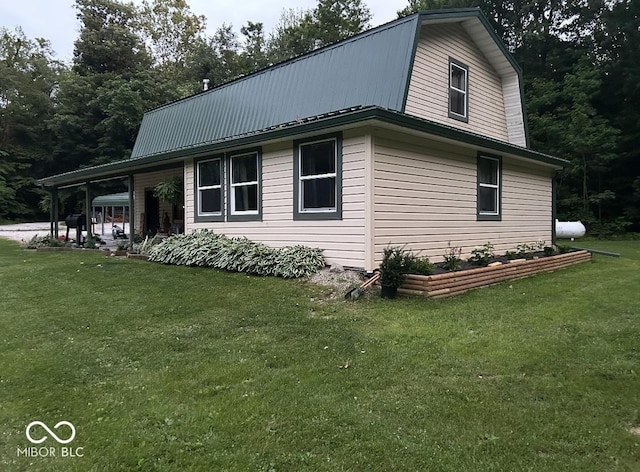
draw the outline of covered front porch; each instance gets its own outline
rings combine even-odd
[[[99,230],[102,234],[112,230],[112,223],[117,225],[127,233],[129,244],[133,243],[136,236],[142,237],[155,235],[161,233],[166,235],[184,232],[184,187],[183,166],[180,161],[172,164],[138,169],[125,175],[118,171],[119,163],[91,169],[87,169],[43,179],[39,182],[51,195],[49,231],[52,237],[59,238],[66,228],[62,229],[60,223],[67,215],[60,215],[60,191],[80,186],[84,187],[84,199],[81,212],[84,217],[83,235],[87,238],[93,238]],[[128,190],[117,194],[105,195],[102,183],[120,180]]]

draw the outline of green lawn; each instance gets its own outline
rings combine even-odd
[[[640,242],[588,242],[587,246],[623,253],[620,259],[596,256],[595,262],[438,301],[407,297],[396,300],[326,301],[324,290],[305,283],[110,258],[97,253],[71,252],[47,253],[22,251],[14,242],[0,241],[0,471],[186,471],[635,471],[640,470],[640,436],[630,432],[640,426]],[[25,435],[25,426],[36,419],[52,427],[63,419],[74,424],[78,435],[69,446],[84,457],[18,457],[18,449],[31,446]],[[50,437],[42,446],[62,448]],[[47,434],[36,427],[33,437]]]

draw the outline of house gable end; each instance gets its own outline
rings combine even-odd
[[[419,30],[411,76],[404,109],[405,113],[462,129],[523,147],[528,147],[522,97],[520,68],[494,32],[485,16],[477,9],[425,12],[420,14]],[[450,109],[450,64],[452,60],[469,64],[467,98],[469,116],[455,122]]]

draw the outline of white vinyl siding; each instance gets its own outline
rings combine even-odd
[[[501,79],[460,24],[435,24],[426,26],[421,31],[412,72],[405,110],[409,114],[500,140],[510,142],[506,119],[502,83]],[[454,58],[468,66],[467,115],[468,123],[449,117],[449,58]]]
[[[376,261],[380,262],[384,247],[389,244],[403,246],[427,256],[436,262],[441,261],[449,243],[463,248],[463,257],[468,257],[472,249],[489,242],[495,245],[497,253],[515,248],[518,244],[542,241],[551,242],[552,200],[552,170],[547,167],[529,164],[506,157],[502,158],[502,221],[477,221],[477,150],[388,132],[379,132],[375,139],[374,188],[374,248]]]
[[[344,132],[343,137],[342,172],[343,177],[342,200],[342,220],[293,221],[294,194],[293,141],[262,146],[262,221],[232,222],[214,222],[198,223],[194,222],[194,169],[192,160],[187,161],[185,165],[186,204],[185,213],[187,233],[197,229],[206,228],[231,236],[245,236],[252,240],[262,242],[273,247],[300,244],[324,249],[324,254],[329,264],[338,263],[344,266],[362,268],[364,264],[365,243],[364,239],[365,215],[364,205],[365,193],[365,135],[354,132]]]

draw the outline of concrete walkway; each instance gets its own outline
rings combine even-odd
[[[44,236],[50,233],[50,222],[36,222],[34,223],[25,223],[4,225],[0,225],[0,237],[21,242],[27,242],[37,235]],[[98,224],[94,225],[94,232],[102,238],[108,244],[100,246],[104,248],[115,248],[118,241],[114,241],[112,234],[112,227],[111,223],[104,223],[104,234],[102,234],[102,224]],[[66,227],[64,221],[59,222],[59,235],[65,236],[66,232]],[[76,233],[76,229],[71,229],[69,233],[69,238],[75,238]],[[129,228],[129,224],[125,222],[124,227],[125,233],[128,234]],[[123,223],[117,223],[118,227],[123,227]],[[86,231],[82,233],[86,237]],[[118,240],[123,242],[123,239]]]

